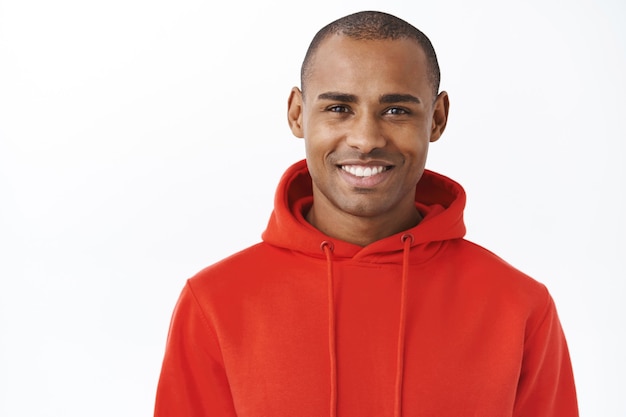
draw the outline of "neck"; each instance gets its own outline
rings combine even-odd
[[[306,220],[312,225],[326,235],[363,247],[379,240],[413,227],[417,225],[423,218],[416,208],[407,212],[405,216],[398,216],[364,217],[352,215],[348,213],[342,213],[338,216],[331,218],[327,216],[321,216],[315,209],[314,204],[306,215]]]

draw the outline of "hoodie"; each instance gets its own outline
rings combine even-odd
[[[416,226],[363,247],[328,237],[307,223],[305,216],[313,201],[311,180],[304,160],[287,169],[276,192],[275,205],[261,242],[206,268],[187,281],[174,311],[157,391],[155,417],[205,416],[272,417],[407,417],[505,417],[578,417],[576,394],[568,350],[553,300],[545,287],[485,249],[464,239],[465,193],[459,184],[427,169],[416,187],[415,204],[424,219]]]

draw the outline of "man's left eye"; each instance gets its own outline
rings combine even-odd
[[[388,109],[384,112],[387,114],[396,115],[405,115],[410,113],[406,110],[407,109],[401,108],[393,107]]]

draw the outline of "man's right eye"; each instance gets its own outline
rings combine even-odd
[[[349,108],[343,105],[334,105],[327,108],[327,111],[340,113],[344,113],[349,112]]]

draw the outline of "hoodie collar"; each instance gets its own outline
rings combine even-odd
[[[267,227],[262,236],[264,241],[272,245],[318,257],[324,256],[320,251],[320,243],[324,241],[332,241],[334,246],[333,254],[334,258],[384,258],[384,262],[401,262],[403,249],[400,236],[408,232],[413,236],[412,246],[437,246],[444,241],[463,237],[465,233],[463,214],[466,198],[463,188],[457,183],[442,175],[426,170],[416,187],[415,203],[423,218],[417,226],[392,236],[382,239],[364,247],[328,237],[307,222],[304,216],[313,203],[312,182],[305,160],[301,160],[287,169],[280,181],[276,192],[274,208]]]

